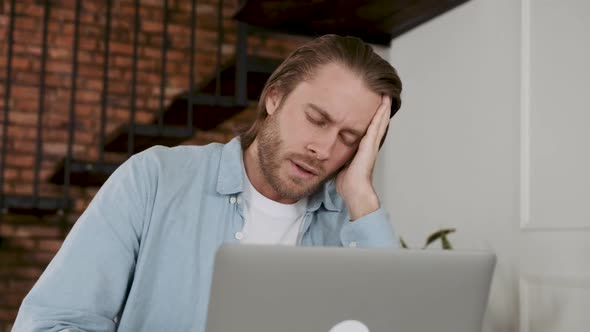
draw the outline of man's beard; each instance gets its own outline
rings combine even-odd
[[[283,143],[280,134],[276,114],[267,118],[263,126],[257,136],[258,146],[258,155],[260,167],[263,175],[274,191],[283,199],[298,201],[316,192],[331,176],[326,176],[324,169],[320,162],[316,159],[309,156],[294,153],[285,155],[282,150]],[[288,174],[281,174],[281,164],[290,159],[294,161],[301,161],[318,170],[318,174],[309,180],[293,177]]]

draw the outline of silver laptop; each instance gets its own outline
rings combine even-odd
[[[208,312],[206,332],[392,332],[471,332],[480,331],[495,263],[495,257],[492,253],[480,252],[414,250],[398,250],[239,245],[225,245],[217,252]]]

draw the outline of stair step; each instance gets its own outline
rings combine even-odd
[[[236,100],[236,63],[234,59],[220,71],[220,88],[218,92],[215,72],[210,80],[196,88],[193,93],[185,92],[176,97],[162,114],[163,126],[158,126],[158,118],[151,124],[135,124],[134,129],[134,154],[155,145],[175,146],[193,137],[196,129],[201,130],[210,130],[243,110],[248,104]],[[70,171],[70,185],[86,187],[101,186],[121,163],[72,160]],[[256,56],[248,56],[246,65],[247,71],[247,96],[249,100],[256,100],[273,71],[281,64],[282,60]],[[107,138],[104,150],[110,152],[120,152],[125,154],[128,150],[129,124],[124,124],[113,131]],[[65,162],[64,158],[48,181],[55,184],[64,184]],[[189,99],[192,105],[192,127],[188,125],[188,115]]]
[[[60,211],[71,209],[73,206],[73,202],[70,198],[58,197],[45,197],[41,196],[36,199],[31,195],[9,195],[4,196],[5,213],[33,215],[43,215],[54,214]]]
[[[219,95],[216,97],[216,82],[214,73],[209,81],[196,88],[191,97],[188,91],[178,96],[163,113],[163,123],[174,125],[186,125],[188,121],[188,99],[192,99],[192,123],[195,128],[202,130],[210,130],[245,109],[248,103],[239,102],[236,98],[236,64],[235,60],[221,70]],[[283,60],[257,56],[248,56],[246,68],[246,95],[248,100],[257,101],[269,77]]]
[[[220,70],[220,84],[219,95],[215,95],[217,86],[214,73],[211,79],[198,87],[193,93],[185,92],[176,97],[161,115],[164,126],[162,131],[157,127],[158,119],[156,117],[151,125],[135,125],[134,152],[138,152],[155,145],[175,146],[195,136],[189,127],[189,99],[192,105],[192,127],[199,130],[211,130],[243,110],[247,107],[247,103],[241,103],[236,98],[236,64],[235,59]],[[248,56],[247,61],[247,97],[251,100],[257,99],[271,74],[280,64],[282,60],[256,56]],[[104,151],[115,152],[127,152],[129,125],[125,124],[114,130],[107,140]]]
[[[194,95],[190,98],[188,92],[183,94],[174,99],[163,115],[163,123],[170,125],[184,126],[188,124],[188,109],[189,97],[192,102],[192,126],[197,129],[205,131],[213,129],[223,122],[227,120],[245,109],[247,105],[243,105],[239,104],[234,97],[219,96],[221,97],[202,95]]]
[[[70,185],[85,187],[101,186],[116,169],[121,163],[116,163],[91,161],[77,160],[75,159],[71,161],[70,176]],[[65,161],[65,157],[56,168],[56,170],[49,180],[50,183],[64,185]]]
[[[193,137],[196,131],[191,127],[183,126],[174,126],[166,125],[161,127],[157,125],[144,125],[136,124],[134,127],[134,154],[155,145],[175,146]],[[117,152],[126,153],[128,150],[128,141],[130,128],[129,123],[118,128],[107,138],[104,150],[110,152]]]
[[[251,30],[255,27],[269,29],[280,32],[315,37],[326,34],[349,35],[359,37],[366,42],[383,45],[390,45],[392,39],[469,0],[425,0],[403,1],[381,0],[351,1],[330,0],[314,1],[288,0],[245,0],[233,18],[248,24]]]

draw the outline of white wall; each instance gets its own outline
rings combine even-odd
[[[398,71],[404,85],[401,110],[393,119],[388,137],[381,154],[375,175],[382,202],[389,210],[399,233],[403,236],[411,247],[421,247],[428,234],[442,227],[456,227],[458,232],[449,238],[457,249],[490,249],[496,252],[499,260],[493,284],[489,308],[484,324],[484,331],[514,331],[517,325],[518,301],[517,279],[518,259],[517,250],[519,179],[520,36],[520,2],[512,0],[473,0],[395,39],[390,50],[390,61]]]

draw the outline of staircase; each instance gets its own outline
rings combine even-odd
[[[236,57],[220,70],[220,83],[219,94],[216,96],[216,75],[212,75],[210,79],[200,86],[195,87],[194,91],[187,91],[174,98],[170,105],[153,120],[151,124],[124,124],[114,130],[108,135],[104,148],[105,152],[128,153],[131,128],[133,127],[133,152],[140,152],[154,145],[175,146],[193,137],[197,130],[210,130],[247,108],[249,102],[255,102],[260,94],[266,81],[281,62],[277,59],[254,56],[246,56],[246,100],[242,101],[237,98],[238,82],[237,78],[238,68]],[[73,159],[71,164],[70,181],[72,185],[84,187],[99,186],[113,173],[120,163],[78,160]],[[65,158],[60,163],[49,180],[52,184],[64,184],[65,174]]]
[[[210,130],[243,111],[247,106],[257,100],[268,78],[281,62],[279,58],[249,54],[249,37],[277,32],[307,36],[316,36],[328,33],[357,36],[375,44],[388,45],[392,39],[414,27],[463,3],[468,0],[425,0],[403,1],[373,0],[366,1],[338,0],[301,1],[295,0],[249,0],[242,3],[233,17],[240,22],[236,32],[235,53],[228,61],[221,62],[222,43],[218,42],[216,54],[216,67],[211,69],[208,76],[176,96],[153,115],[151,121],[140,123],[134,120],[135,104],[130,106],[131,117],[129,122],[121,124],[108,132],[101,132],[100,158],[87,160],[75,158],[70,148],[65,156],[57,163],[53,172],[46,181],[64,188],[62,197],[47,196],[37,191],[32,195],[0,194],[0,205],[3,213],[40,214],[62,213],[73,206],[73,200],[68,195],[70,186],[85,187],[100,187],[127,157],[155,145],[174,146],[193,138],[197,132]],[[13,11],[15,0],[11,0],[11,9],[7,39],[6,77],[12,77],[11,64],[13,60],[14,22],[16,15]],[[133,60],[134,73],[131,80],[132,86],[136,85],[137,62],[139,57],[138,33],[140,32],[139,1],[135,0]],[[51,2],[47,1],[44,8],[43,37],[40,81],[43,82],[48,48],[47,31]],[[162,63],[165,64],[169,37],[168,22],[169,10],[165,10],[163,21]],[[222,20],[223,2],[219,2],[217,8],[217,23],[219,40],[223,40],[225,28]],[[68,145],[71,147],[75,120],[75,102],[71,103]],[[81,0],[76,0],[75,25],[79,27]],[[10,84],[5,84],[4,105],[10,105]],[[77,55],[80,36],[77,28],[72,52]],[[104,153],[121,155],[118,162],[104,159]],[[191,27],[195,30],[195,1],[193,1]],[[4,118],[9,118],[10,106],[4,106]],[[191,35],[191,55],[195,48],[195,36]],[[103,112],[106,107],[108,96],[102,95]],[[162,91],[166,80],[166,72],[162,71]],[[109,42],[107,33],[104,42],[107,55]],[[76,80],[77,70],[73,65],[72,81]],[[110,19],[106,19],[106,32],[110,31]],[[6,133],[8,122],[4,121],[2,133]],[[4,174],[5,164],[3,157],[0,172]],[[108,77],[108,66],[104,66],[104,78]],[[112,0],[108,0],[108,11],[112,10]],[[0,190],[5,178],[0,174]],[[7,135],[2,136],[5,149]],[[102,127],[106,127],[104,113]],[[43,98],[42,88],[39,97]],[[190,67],[191,74],[193,66],[192,61]]]

